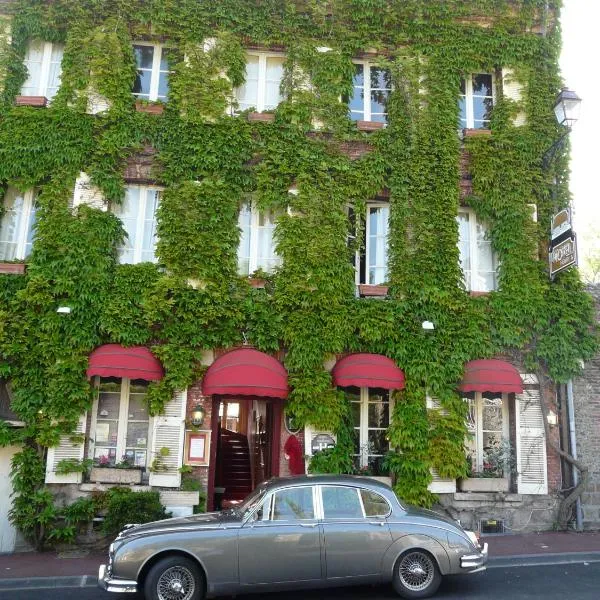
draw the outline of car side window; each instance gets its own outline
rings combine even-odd
[[[323,504],[324,518],[329,519],[356,518],[364,518],[364,516],[357,488],[341,486],[322,486],[322,500]]]
[[[365,489],[361,489],[360,493],[366,516],[369,517],[386,517],[390,512],[390,506],[384,497],[370,490]]]
[[[314,512],[312,487],[294,487],[275,492],[273,501],[272,516],[272,520],[300,520],[315,519]]]

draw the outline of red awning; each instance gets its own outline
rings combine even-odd
[[[152,381],[162,379],[164,373],[161,363],[150,351],[147,347],[140,346],[130,347],[124,347],[118,344],[106,344],[97,348],[90,354],[88,363],[87,376],[111,377],[137,379]]]
[[[393,360],[382,355],[362,353],[358,353],[344,357],[337,362],[332,371],[333,380],[335,385],[341,387],[347,387],[351,386],[390,389],[403,389],[406,385],[403,371],[397,366]]]
[[[458,389],[465,392],[473,391],[484,392],[517,393],[523,393],[523,388],[522,379],[517,369],[512,365],[506,361],[495,359],[481,359],[468,362],[465,367],[465,371],[463,379]]]
[[[280,362],[274,358],[257,350],[248,348],[241,348],[229,352],[217,358],[207,371],[204,377],[202,386],[204,395],[220,395],[253,396],[286,399],[288,394],[288,379],[286,370]]]

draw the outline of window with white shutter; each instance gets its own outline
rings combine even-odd
[[[15,188],[9,187],[5,193],[3,213],[0,222],[0,261],[22,260],[30,254],[32,248],[33,238],[35,232],[36,200],[34,190],[29,190],[23,194]]]
[[[21,95],[26,96],[43,96],[50,100],[54,97],[60,85],[61,71],[61,65],[63,53],[63,45],[50,42],[44,42],[39,40],[30,42],[25,57],[24,64],[27,69],[28,75],[27,79],[23,85],[21,91]]]
[[[521,394],[517,394],[515,403],[516,411],[517,437],[516,435],[517,449],[518,493],[525,494],[548,494],[546,444],[540,393],[539,389],[528,389]]]
[[[81,461],[84,456],[84,443],[79,441],[73,441],[73,436],[85,435],[86,430],[87,412],[80,417],[77,427],[72,435],[64,435],[60,437],[59,445],[48,449],[46,463],[46,472],[45,483],[80,483],[82,479],[82,473],[57,474],[56,469],[59,463],[63,460],[76,460]]]
[[[434,468],[430,469],[432,477],[432,480],[428,486],[428,490],[433,493],[439,494],[442,493],[455,493],[457,489],[456,479],[446,478],[441,477]],[[433,411],[438,411],[442,415],[448,414],[446,409],[442,408],[440,402],[434,398],[427,397],[426,404],[427,409]]]

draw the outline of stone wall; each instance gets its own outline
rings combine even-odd
[[[574,380],[573,385],[576,440],[578,458],[589,468],[589,482],[586,490],[582,497],[583,521],[585,529],[600,529],[600,354],[593,359],[585,363],[583,376]],[[597,321],[600,321],[600,285],[595,285],[588,288],[595,300]]]

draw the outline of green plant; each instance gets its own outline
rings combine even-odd
[[[150,472],[159,472],[167,470],[167,466],[164,462],[164,458],[170,455],[170,449],[167,447],[161,447],[159,451],[153,460],[149,468]]]
[[[84,459],[80,460],[74,459],[64,459],[59,461],[57,465],[55,470],[57,474],[80,473],[86,473],[89,469],[94,463],[93,459]]]
[[[499,440],[493,439],[484,449],[483,466],[482,470],[477,470],[474,465],[471,457],[467,457],[470,469],[470,477],[495,478],[509,476],[515,476],[518,474],[516,453],[509,439],[503,439]]]
[[[158,492],[134,492],[126,488],[113,488],[107,493],[106,512],[102,527],[103,533],[115,535],[128,523],[144,523],[169,517],[160,501]]]

